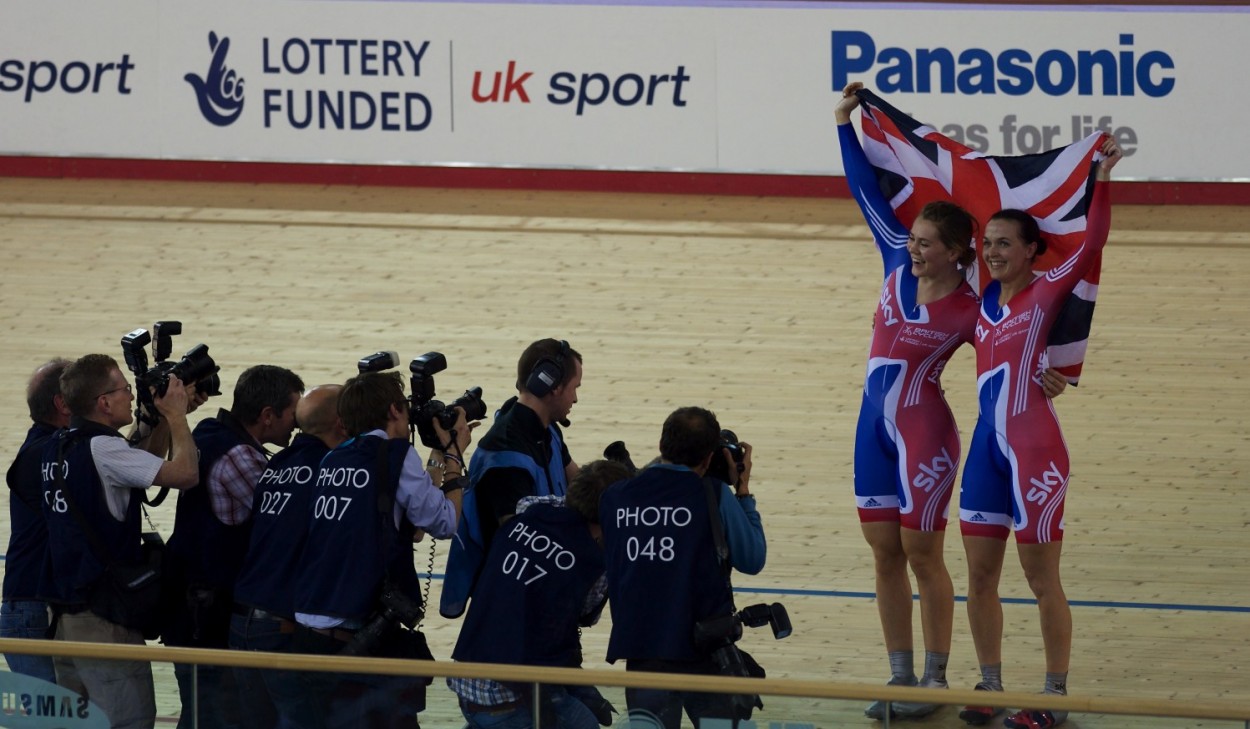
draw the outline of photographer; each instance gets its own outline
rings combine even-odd
[[[564,444],[559,424],[568,425],[567,417],[576,401],[582,377],[582,356],[565,341],[545,338],[529,345],[518,360],[517,395],[503,404],[488,432],[481,439],[469,465],[470,489],[465,496],[465,513],[449,553],[439,612],[450,619],[463,614],[493,537],[501,525],[514,515],[518,501],[527,496],[564,495],[567,485],[578,469]]]
[[[47,547],[47,527],[42,508],[43,496],[40,464],[43,448],[58,430],[68,426],[70,413],[60,389],[59,376],[71,362],[55,358],[36,369],[27,386],[27,402],[32,424],[23,443],[7,473],[11,532],[5,562],[3,585],[3,601],[0,605],[0,638],[42,639],[46,637],[49,627],[48,603],[37,598]],[[14,654],[6,654],[5,658],[11,671],[56,683],[52,657]]]
[[[741,472],[721,440],[721,429],[714,414],[699,407],[676,409],[664,422],[660,442],[660,462],[641,471],[630,480],[613,485],[602,497],[600,511],[607,565],[612,622],[607,661],[627,660],[626,670],[716,675],[720,673],[709,646],[695,644],[695,623],[728,616],[734,612],[728,567],[753,575],[763,568],[766,556],[765,536],[749,485],[751,470],[751,445],[741,442]],[[667,729],[679,727],[682,707],[697,727],[702,717],[734,718],[729,695],[653,689],[626,689],[629,712],[648,712]],[[716,458],[724,458],[731,485],[704,477]],[[725,566],[718,555],[716,531],[721,531],[729,551]]]
[[[253,524],[250,545],[235,586],[229,643],[231,649],[290,653],[294,626],[295,574],[306,538],[316,476],[322,458],[348,437],[336,410],[342,385],[332,384],[311,388],[296,405],[296,422],[300,432],[284,450],[273,456],[258,482],[253,503]],[[310,716],[311,705],[301,691],[298,672],[235,668],[244,726],[254,729],[301,727],[315,723]]]
[[[141,501],[130,491],[155,485],[186,490],[197,484],[196,451],[186,417],[188,392],[176,377],[170,377],[167,393],[154,399],[169,435],[173,455],[169,461],[130,446],[117,429],[132,422],[133,391],[114,359],[101,353],[81,357],[65,369],[60,380],[62,396],[72,415],[69,429],[60,431],[44,448],[42,461],[44,508],[48,526],[50,567],[40,591],[60,613],[55,639],[64,640],[144,645],[143,631],[120,624],[121,615],[104,615],[100,602],[94,599],[110,578],[105,568],[118,564],[135,564],[141,560]],[[69,658],[88,699],[100,706],[114,727],[152,727],[156,713],[151,666],[147,662]]]
[[[168,618],[163,635],[165,645],[226,649],[233,605],[233,587],[249,545],[254,488],[267,465],[267,454],[262,444],[288,445],[294,428],[296,404],[305,385],[291,370],[270,365],[257,365],[242,372],[235,386],[231,410],[220,409],[215,417],[200,421],[192,434],[199,453],[199,480],[202,487],[180,495],[168,548],[170,565],[167,575]],[[239,722],[237,697],[231,669],[222,666],[174,664],[183,709],[179,723],[182,728],[193,725],[193,690],[198,689],[199,726],[215,727],[230,726]],[[193,687],[193,667],[198,676],[198,687]]]
[[[494,538],[452,657],[460,661],[565,667],[581,667],[580,628],[597,623],[607,596],[598,509],[601,495],[609,485],[629,477],[629,470],[619,463],[603,460],[587,464],[570,483],[567,497],[528,497],[519,502],[517,515]],[[448,679],[448,685],[458,696],[461,709],[471,729],[503,726],[525,729],[533,726],[533,687],[480,679]],[[611,707],[593,687],[543,685],[540,699],[543,729],[591,729],[611,723]]]
[[[296,577],[294,651],[301,653],[366,655],[399,658],[432,658],[422,634],[402,627],[416,625],[421,616],[421,594],[413,560],[413,544],[423,532],[443,539],[454,535],[461,505],[462,469],[458,455],[470,445],[470,429],[459,407],[457,421],[449,433],[436,419],[432,425],[443,447],[432,455],[443,491],[421,466],[421,460],[409,442],[409,401],[404,395],[402,375],[395,372],[366,372],[348,380],[339,396],[339,415],[350,438],[324,457],[314,486],[308,535]],[[424,709],[426,679],[377,675],[345,675],[305,673],[302,677],[309,696],[323,702],[316,711],[328,727],[416,727],[416,713]]]

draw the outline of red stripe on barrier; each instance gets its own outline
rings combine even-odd
[[[850,197],[844,177],[804,175],[576,170],[468,167],[429,167],[390,165],[361,165],[11,156],[0,156],[0,176],[45,178],[110,179],[373,186],[460,188],[786,197]],[[1113,202],[1125,204],[1250,205],[1250,182],[1114,182]]]

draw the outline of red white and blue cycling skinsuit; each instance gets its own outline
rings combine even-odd
[[[999,306],[999,283],[991,282],[984,292],[974,343],[977,361],[979,414],[963,477],[960,501],[961,530],[964,535],[1004,539],[1014,530],[1018,543],[1037,544],[1062,540],[1064,502],[1070,474],[1068,451],[1051,401],[1043,392],[1040,376],[1047,367],[1046,342],[1062,305],[1104,248],[1110,225],[1109,185],[1097,182],[1088,216],[1085,241],[1066,261],[1036,278],[1004,306]]]
[[[855,443],[854,460],[854,486],[860,522],[894,521],[909,529],[932,532],[944,530],[959,461],[960,443],[955,421],[941,389],[940,377],[946,363],[961,344],[972,341],[979,301],[966,281],[942,299],[919,306],[916,301],[917,283],[906,247],[909,232],[899,222],[877,185],[876,178],[849,123],[838,127],[847,179],[883,258],[885,279],[876,313]]]

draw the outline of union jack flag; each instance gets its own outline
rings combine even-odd
[[[1048,152],[1017,156],[993,156],[974,151],[894,108],[870,91],[862,89],[856,92],[861,101],[863,149],[876,174],[882,191],[902,225],[909,229],[926,202],[942,199],[955,202],[973,214],[983,230],[992,214],[1007,207],[1024,210],[1036,218],[1047,242],[1047,252],[1035,261],[1035,269],[1040,274],[1063,262],[1084,241],[1088,206],[1092,196],[1097,162],[1103,158],[1098,149],[1104,134],[1097,132],[1080,141]],[[1101,256],[1065,304],[1050,334],[1048,361],[1074,385],[1079,379],[1087,346],[1101,269]],[[980,293],[991,280],[979,255],[969,280]]]

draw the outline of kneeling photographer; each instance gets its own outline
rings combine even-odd
[[[301,653],[362,655],[397,658],[432,658],[421,633],[412,629],[422,617],[421,591],[413,560],[413,544],[423,532],[442,539],[454,535],[460,512],[464,452],[472,440],[463,408],[457,407],[450,429],[437,417],[428,424],[441,447],[435,447],[431,460],[437,479],[430,478],[410,441],[410,408],[400,373],[366,371],[348,380],[339,395],[338,412],[349,438],[323,458],[313,487],[309,531],[296,578],[294,651]],[[417,726],[416,714],[424,708],[426,679],[377,675],[304,674],[306,694],[323,702],[318,713],[329,727]]]
[[[607,661],[626,660],[626,670],[712,675],[741,672],[749,660],[733,644],[740,632],[744,613],[754,626],[757,614],[735,611],[729,577],[731,569],[753,575],[763,569],[766,557],[765,536],[750,488],[751,445],[725,441],[714,413],[700,407],[684,407],[673,412],[664,423],[660,441],[660,461],[639,471],[632,479],[612,485],[602,497],[600,511],[606,557],[612,624]],[[757,702],[757,697],[652,689],[626,689],[626,699],[631,716],[648,714],[667,729],[678,729],[683,708],[697,727],[701,718],[743,719]],[[776,610],[777,638],[789,633],[782,606],[762,607],[771,616]],[[707,477],[714,464],[722,476]]]
[[[579,629],[597,623],[607,596],[598,508],[602,492],[610,485],[631,475],[625,466],[605,459],[584,465],[570,483],[566,496],[530,496],[518,502],[516,516],[500,529],[490,547],[453,654],[456,661],[579,668],[583,662]],[[458,695],[461,711],[471,729],[507,726],[513,729],[534,729],[534,707],[539,708],[539,729],[591,729],[612,724],[613,708],[593,686],[542,685],[536,697],[532,685],[480,679],[449,678],[446,683]]]

